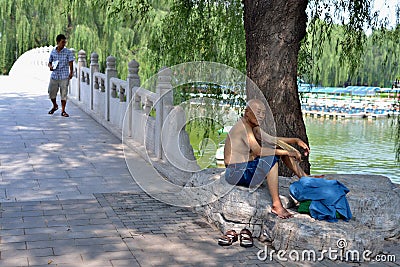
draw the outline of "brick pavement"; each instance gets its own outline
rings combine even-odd
[[[69,267],[92,266],[100,267],[135,266],[318,266],[341,266],[343,262],[322,261],[317,263],[307,262],[261,261],[257,258],[257,252],[264,246],[256,241],[257,247],[244,249],[237,242],[229,247],[219,247],[216,240],[221,233],[190,209],[170,206],[151,198],[136,185],[125,164],[120,140],[114,136],[71,103],[66,106],[71,118],[61,118],[59,110],[52,116],[47,114],[50,104],[41,87],[9,92],[10,85],[0,79],[0,261],[1,267],[32,266],[65,266]],[[396,244],[388,243],[388,253],[400,254]],[[389,263],[385,266],[398,266],[398,263]],[[360,266],[357,262],[345,266]],[[375,267],[383,265],[374,262]]]

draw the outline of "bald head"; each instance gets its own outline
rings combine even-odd
[[[265,112],[265,108],[266,109],[264,104],[261,100],[257,99],[252,99],[247,102],[247,108],[249,108],[254,111],[257,110],[264,110]]]
[[[259,125],[261,121],[265,120],[266,112],[266,108],[264,104],[261,100],[257,99],[252,99],[247,102],[247,104],[244,116],[247,121],[253,125]]]

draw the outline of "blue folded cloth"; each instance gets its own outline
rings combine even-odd
[[[291,194],[296,200],[301,201],[311,200],[310,208],[310,215],[314,218],[320,220],[325,220],[331,222],[337,222],[336,213],[337,211],[346,222],[352,218],[352,214],[346,196],[349,191],[349,189],[337,180],[328,180],[321,178],[303,177],[298,181],[292,183],[289,188]]]

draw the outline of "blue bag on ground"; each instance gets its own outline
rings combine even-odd
[[[337,211],[346,222],[352,218],[352,214],[346,196],[349,191],[349,189],[337,180],[328,180],[320,178],[303,177],[298,181],[292,183],[289,188],[291,195],[300,202],[308,200],[312,200],[309,208],[311,217],[320,220],[325,220],[331,222],[337,222],[336,213]]]

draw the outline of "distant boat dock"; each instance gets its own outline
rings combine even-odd
[[[395,89],[375,87],[357,86],[349,86],[345,88],[333,87],[323,87],[299,86],[299,92],[302,105],[301,106],[302,111],[305,116],[330,118],[335,119],[364,118],[370,119],[387,118],[400,115],[400,107],[399,103],[400,97],[400,89]]]
[[[399,112],[398,111],[379,108],[374,108],[376,109],[370,107],[366,108],[342,107],[332,106],[306,105],[302,105],[302,111],[304,116],[318,117],[333,118],[337,119],[360,118],[376,119],[379,118],[388,118],[394,116],[398,116]]]

